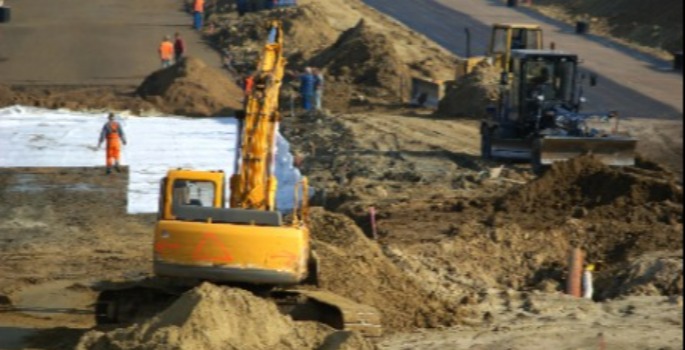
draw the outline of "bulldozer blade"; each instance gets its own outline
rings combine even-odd
[[[612,166],[631,166],[635,164],[635,155],[637,144],[637,139],[625,137],[545,137],[540,139],[536,151],[539,155],[539,164],[544,165],[550,165],[555,162],[560,161],[564,161],[583,154],[591,154],[605,164]]]
[[[496,139],[492,141],[492,156],[497,159],[522,160],[528,161],[531,159],[532,151],[532,146],[530,141],[518,139]]]

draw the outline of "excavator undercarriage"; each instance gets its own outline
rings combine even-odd
[[[380,314],[375,308],[355,302],[349,299],[330,292],[319,290],[270,288],[251,285],[234,284],[230,286],[248,290],[258,296],[274,302],[281,313],[289,316],[296,321],[313,321],[322,323],[336,329],[356,331],[367,337],[376,337],[382,334]],[[110,325],[125,326],[151,318],[171,305],[183,294],[203,282],[198,280],[180,280],[176,278],[168,278],[150,277],[142,280],[103,284],[95,306],[96,324],[101,325]]]

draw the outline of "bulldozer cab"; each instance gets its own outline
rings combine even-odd
[[[542,108],[561,107],[568,110],[575,110],[577,106],[574,88],[576,84],[577,56],[573,54],[564,53],[556,51],[536,50],[515,50],[512,54],[512,67],[513,79],[510,90],[510,118],[515,120],[519,118],[530,119],[536,119]]]
[[[490,43],[487,55],[493,58],[497,66],[502,67],[504,71],[510,71],[511,50],[539,50],[543,48],[543,39],[541,27],[537,25],[523,24],[494,24],[492,30]]]

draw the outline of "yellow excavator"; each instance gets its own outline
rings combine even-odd
[[[282,311],[297,320],[318,321],[339,329],[356,330],[367,336],[381,336],[380,315],[376,309],[323,290],[294,288],[299,285],[317,283],[318,260],[312,249],[308,213],[308,185],[305,177],[296,187],[292,215],[286,221],[276,206],[277,180],[274,167],[275,143],[279,120],[278,101],[286,61],[283,55],[283,34],[280,21],[273,21],[268,27],[268,40],[262,51],[254,78],[254,86],[246,99],[244,113],[238,113],[240,154],[235,173],[230,178],[230,207],[225,206],[225,176],[224,171],[170,170],[161,182],[159,212],[154,235],[153,262],[154,276],[142,280],[102,285],[96,307],[96,320],[98,324],[133,322],[160,311],[182,293],[204,281],[248,289],[275,302]]]

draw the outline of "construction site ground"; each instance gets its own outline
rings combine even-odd
[[[323,68],[328,77],[324,113],[289,115],[290,88],[284,89],[282,131],[313,186],[326,189],[325,205],[313,209],[311,229],[321,261],[321,288],[379,308],[386,336],[369,340],[310,322],[295,322],[279,314],[271,303],[237,289],[206,284],[192,291],[157,317],[123,329],[95,327],[92,307],[98,282],[142,277],[151,274],[153,215],[126,215],[127,171],[106,178],[103,168],[0,168],[0,348],[5,349],[399,349],[682,349],[682,100],[669,100],[674,80],[682,86],[682,75],[647,68],[638,83],[632,72],[645,63],[624,50],[598,47],[586,62],[591,69],[611,76],[614,101],[624,101],[630,117],[621,121],[621,129],[640,138],[637,166],[612,169],[587,156],[558,164],[538,178],[527,164],[483,161],[479,156],[478,120],[470,115],[446,116],[404,106],[411,76],[449,79],[456,61],[455,49],[440,47],[416,28],[411,29],[356,0],[301,1],[298,8],[244,15],[219,11],[208,17],[214,28],[202,37],[192,31],[182,1],[113,2],[106,4],[74,0],[71,7],[55,1],[8,1],[14,10],[12,22],[0,26],[0,106],[19,104],[50,108],[128,110],[141,114],[176,113],[197,116],[227,114],[240,107],[240,89],[233,83],[237,77],[222,69],[219,51],[230,51],[239,74],[247,71],[266,34],[260,27],[268,17],[284,19],[290,71],[312,64]],[[492,1],[429,1],[418,18],[430,22],[439,4],[464,11],[483,28],[490,20],[537,21]],[[564,295],[569,248],[581,247],[596,266],[594,301]],[[162,36],[178,30],[185,36],[194,60],[159,73],[155,50]],[[385,11],[398,17],[412,2],[396,0]],[[592,39],[573,38],[573,50],[594,46]],[[651,101],[656,114],[651,119],[644,107],[639,101]],[[372,228],[369,209],[376,211],[376,228]],[[367,1],[380,10],[382,1]],[[438,33],[451,30],[445,21]],[[220,10],[230,2],[216,1]]]

